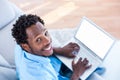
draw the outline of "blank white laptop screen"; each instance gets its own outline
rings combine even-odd
[[[91,50],[102,59],[103,59],[108,51],[111,47],[114,42],[114,40],[112,38],[102,31],[100,30],[102,29],[97,28],[96,25],[93,24],[88,21],[89,20],[83,19],[77,32],[75,37],[79,40],[86,46]]]

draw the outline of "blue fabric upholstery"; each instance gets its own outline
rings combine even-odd
[[[1,15],[0,24],[0,29],[3,28],[12,21],[15,17],[15,12],[13,8],[11,6],[8,0],[0,0],[0,17]]]

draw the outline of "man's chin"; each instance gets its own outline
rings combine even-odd
[[[53,54],[53,50],[49,51],[44,51],[43,55],[47,57],[47,56],[51,56]]]
[[[52,53],[47,56],[50,56],[54,53]]]
[[[53,49],[50,54],[49,52],[50,57],[53,53]]]

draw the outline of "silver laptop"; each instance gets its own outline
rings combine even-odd
[[[89,60],[89,64],[92,64],[92,67],[85,72],[80,78],[83,80],[84,80],[93,72],[94,72],[95,69],[101,64],[105,57],[107,55],[114,44],[115,42],[115,38],[114,38],[109,34],[102,29],[87,18],[85,17],[83,17],[79,25],[78,24],[78,28],[74,38],[73,38],[68,42],[74,42],[78,43],[79,47],[80,45],[80,50],[75,59],[76,63],[80,57],[85,58],[87,58]],[[65,58],[67,59],[63,59],[66,60],[65,64],[71,69],[72,69],[71,64],[71,62],[72,60]],[[70,61],[68,64],[68,60]]]

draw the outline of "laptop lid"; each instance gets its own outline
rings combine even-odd
[[[77,32],[75,36],[75,38],[76,38],[84,45],[93,52],[99,57],[101,58],[99,59],[104,59],[104,58],[114,43],[115,41],[115,39],[106,32],[91,21],[87,18],[85,17],[83,17],[80,24]]]

